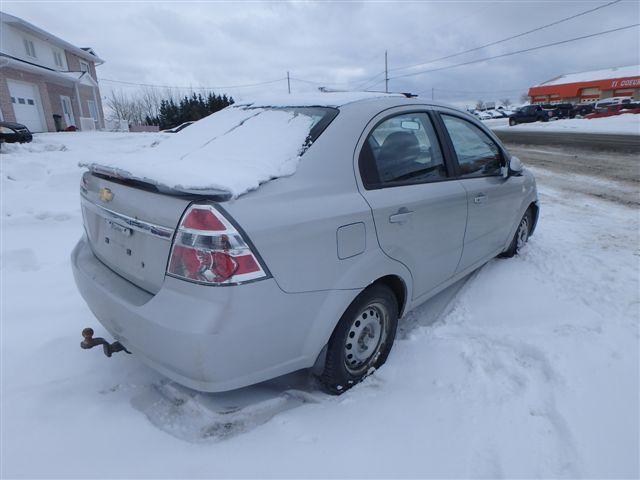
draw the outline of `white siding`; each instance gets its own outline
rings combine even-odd
[[[0,29],[0,51],[8,55],[45,67],[64,71],[68,70],[64,50],[52,44],[13,27],[13,26],[3,23]],[[30,40],[33,44],[36,54],[36,58],[27,55],[24,39]],[[60,54],[62,61],[62,67],[55,64],[54,50]]]

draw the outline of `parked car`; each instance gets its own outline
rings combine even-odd
[[[13,143],[26,143],[31,142],[33,138],[32,134],[26,126],[22,124],[11,122],[0,122],[0,142]]]
[[[557,104],[549,104],[541,105],[544,110],[546,110],[550,118],[560,119],[569,118],[573,118],[574,105],[570,103],[559,103]]]
[[[340,394],[383,365],[394,343],[398,319],[495,257],[516,255],[535,229],[539,211],[535,179],[488,128],[468,113],[420,98],[325,93],[315,98],[293,96],[259,105],[235,105],[204,120],[208,128],[190,131],[189,146],[195,152],[212,139],[228,147],[216,131],[235,138],[234,158],[253,158],[257,142],[277,134],[279,144],[299,133],[300,123],[275,130],[267,120],[275,111],[308,117],[308,135],[295,173],[268,182],[232,200],[228,190],[199,191],[161,183],[158,177],[142,177],[103,165],[91,164],[80,185],[85,232],[71,255],[76,285],[99,322],[129,351],[176,382],[201,391],[219,392],[242,387],[301,369],[311,369],[330,393]],[[233,130],[215,123],[231,108],[230,115],[263,115],[263,122],[236,121]],[[190,168],[188,151],[167,150],[185,160],[175,163],[176,175]],[[505,285],[495,285],[495,302],[503,300]],[[197,173],[217,179],[214,167]]]
[[[589,114],[594,113],[594,103],[579,103],[574,106],[572,112],[572,118],[578,116],[583,117]]]
[[[160,132],[165,133],[177,133],[194,123],[193,121],[189,121],[181,124],[175,127],[168,129],[163,130]]]
[[[495,109],[491,109],[493,110],[487,110],[486,113],[488,113],[491,117],[492,118],[496,119],[501,118],[506,118],[509,116],[501,110]]]
[[[481,120],[485,120],[492,119],[493,117],[491,114],[486,111],[477,111],[475,114],[476,117]]]
[[[549,112],[544,110],[540,105],[529,105],[518,108],[512,115],[509,116],[509,125],[513,126],[520,123],[527,123],[539,121],[545,122],[549,120],[550,116]]]
[[[595,112],[605,112],[609,110],[609,107],[620,105],[630,104],[634,102],[631,97],[611,97],[599,101],[595,103],[594,108]]]

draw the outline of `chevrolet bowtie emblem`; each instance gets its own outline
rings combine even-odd
[[[112,191],[108,188],[104,187],[106,188],[101,188],[99,192],[99,198],[104,202],[109,202],[113,199],[114,195]]]

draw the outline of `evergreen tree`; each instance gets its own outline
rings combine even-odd
[[[176,102],[173,98],[163,99],[160,104],[159,113],[157,117],[147,117],[146,122],[149,125],[158,125],[160,129],[172,128],[188,121],[197,121],[234,103],[233,97],[227,97],[226,94],[220,95],[210,92],[203,96],[201,93],[196,94],[195,92],[190,95],[186,95]]]

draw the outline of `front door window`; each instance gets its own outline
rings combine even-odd
[[[458,117],[443,114],[442,117],[454,147],[458,162],[461,178],[497,175],[501,175],[502,157],[499,147],[488,135],[479,128],[471,123]]]

